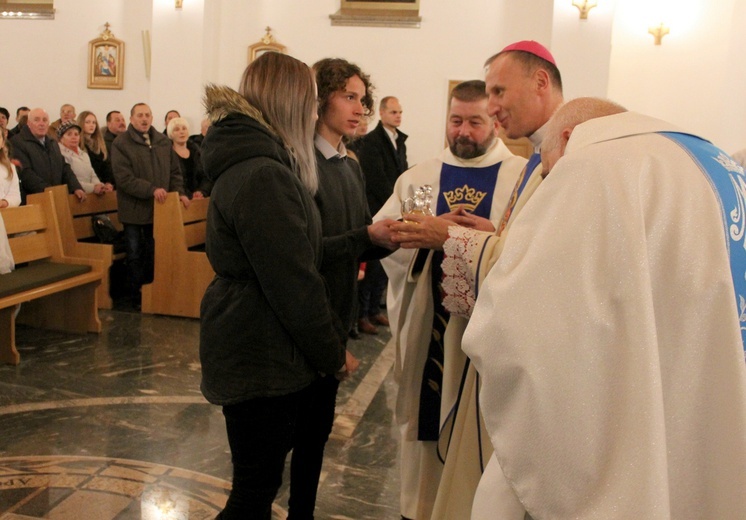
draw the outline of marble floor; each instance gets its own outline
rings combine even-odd
[[[214,518],[225,502],[230,487],[231,465],[221,408],[206,403],[199,390],[198,320],[143,315],[125,310],[101,311],[103,333],[83,336],[19,327],[16,334],[22,361],[19,366],[0,366],[0,520],[54,519],[59,520],[197,520]],[[316,519],[398,519],[397,431],[392,422],[395,387],[392,377],[393,351],[385,346],[389,332],[382,327],[381,334],[350,341],[349,348],[361,361],[361,369],[340,387],[334,431],[327,446],[316,511]],[[283,486],[274,507],[276,519],[286,518],[287,487]]]

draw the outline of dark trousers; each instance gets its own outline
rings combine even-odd
[[[126,260],[129,283],[132,297],[139,299],[140,290],[143,284],[150,283],[153,281],[154,269],[154,249],[153,224],[138,225],[134,224],[123,224],[126,253]]]
[[[226,506],[216,519],[223,520],[271,520],[271,506],[281,484],[286,456],[293,446],[294,433],[297,427],[299,411],[304,408],[308,393],[307,387],[299,392],[277,397],[257,398],[237,404],[223,407],[233,466],[233,484]]]
[[[293,452],[291,462],[291,472],[288,520],[309,520],[313,518],[318,486],[324,453],[325,445],[331,432],[334,420],[336,398],[339,382],[332,374],[318,380],[309,387],[304,406],[299,412],[293,443]]]
[[[380,302],[388,281],[387,276],[379,260],[371,260],[366,262],[365,273],[365,277],[358,283],[358,299],[359,303],[358,318],[370,318],[380,314]]]

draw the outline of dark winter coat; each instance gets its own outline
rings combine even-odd
[[[141,225],[153,223],[154,193],[156,189],[162,188],[169,192],[175,191],[181,195],[185,195],[178,157],[172,148],[172,141],[150,127],[149,132],[151,146],[146,144],[142,134],[130,124],[126,132],[119,135],[113,143],[111,159],[116,188],[119,220],[123,223]]]
[[[400,174],[408,169],[405,142],[408,136],[397,130],[397,148],[394,147],[381,122],[379,122],[375,129],[361,138],[357,153],[365,178],[367,199],[371,215],[375,215],[392,194],[395,183]]]
[[[216,273],[201,302],[200,356],[202,367],[202,392],[210,402],[221,405],[232,404],[258,397],[285,395],[302,389],[318,378],[320,373],[333,373],[344,367],[345,349],[329,305],[326,287],[319,271],[322,258],[321,222],[314,200],[294,171],[287,151],[259,112],[234,91],[225,87],[207,87],[206,107],[213,124],[203,143],[202,156],[206,174],[214,182],[208,214],[206,249],[208,257]]]
[[[29,126],[24,126],[18,135],[14,136],[11,141],[13,148],[13,158],[20,161],[22,168],[19,172],[19,177],[24,193],[42,193],[46,187],[60,185],[67,185],[70,193],[82,188],[71,168],[65,161],[61,153],[57,142],[46,136],[44,145],[32,134]]]

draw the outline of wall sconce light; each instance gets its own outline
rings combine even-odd
[[[658,26],[649,28],[648,33],[654,36],[654,45],[661,45],[663,36],[669,34],[670,29],[661,22]]]
[[[586,20],[588,17],[588,12],[593,8],[597,6],[597,1],[582,0],[573,0],[572,5],[578,8],[580,15],[580,20]]]
[[[183,5],[183,0],[175,0],[175,9],[182,9]]]

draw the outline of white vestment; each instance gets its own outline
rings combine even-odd
[[[744,148],[732,154],[732,158],[743,167],[746,168],[746,148]]]
[[[395,376],[399,385],[396,408],[396,417],[402,433],[402,514],[410,518],[429,519],[442,468],[437,456],[435,442],[417,442],[419,398],[423,370],[427,356],[432,330],[433,306],[431,283],[430,254],[421,272],[413,273],[411,268],[418,251],[401,249],[381,261],[389,278],[387,309],[392,332],[392,340],[396,346]],[[395,185],[393,194],[376,215],[374,221],[388,218],[401,219],[401,202],[412,195],[416,189],[425,184],[432,186],[434,212],[439,191],[442,163],[471,168],[485,167],[501,162],[491,206],[490,218],[497,227],[517,178],[527,160],[513,155],[499,138],[485,155],[473,159],[465,160],[456,157],[446,148],[439,157],[419,164],[401,175]],[[442,391],[444,396],[456,394],[463,367],[462,363],[455,382],[446,368]],[[441,410],[450,408],[445,398]],[[446,351],[446,366],[450,356]],[[441,423],[444,416],[441,412]]]
[[[472,519],[523,520],[521,505],[533,520],[746,519],[746,380],[740,326],[719,204],[708,179],[686,152],[671,140],[651,132],[677,130],[666,123],[632,112],[587,121],[574,129],[565,153],[514,221],[502,253],[483,284],[462,345],[482,378],[480,401],[495,453],[478,489]],[[512,489],[513,499],[498,503],[489,498]]]
[[[472,502],[483,472],[493,452],[478,402],[478,376],[473,364],[469,364],[461,387],[449,386],[455,393],[444,394],[444,402],[452,406],[444,411],[445,419],[439,452],[447,454],[431,520],[449,520],[455,518],[470,518],[472,511]],[[446,361],[446,368],[463,367],[467,357],[461,348],[462,337],[475,303],[477,292],[488,272],[498,259],[512,222],[542,181],[540,165],[528,173],[529,177],[511,209],[507,226],[500,235],[455,226],[449,227],[449,237],[444,246],[443,274],[444,305],[451,314],[445,338],[446,352],[450,357]],[[489,499],[506,506],[511,500],[505,500],[506,494],[492,492]],[[456,370],[451,370],[451,379],[461,376]]]

